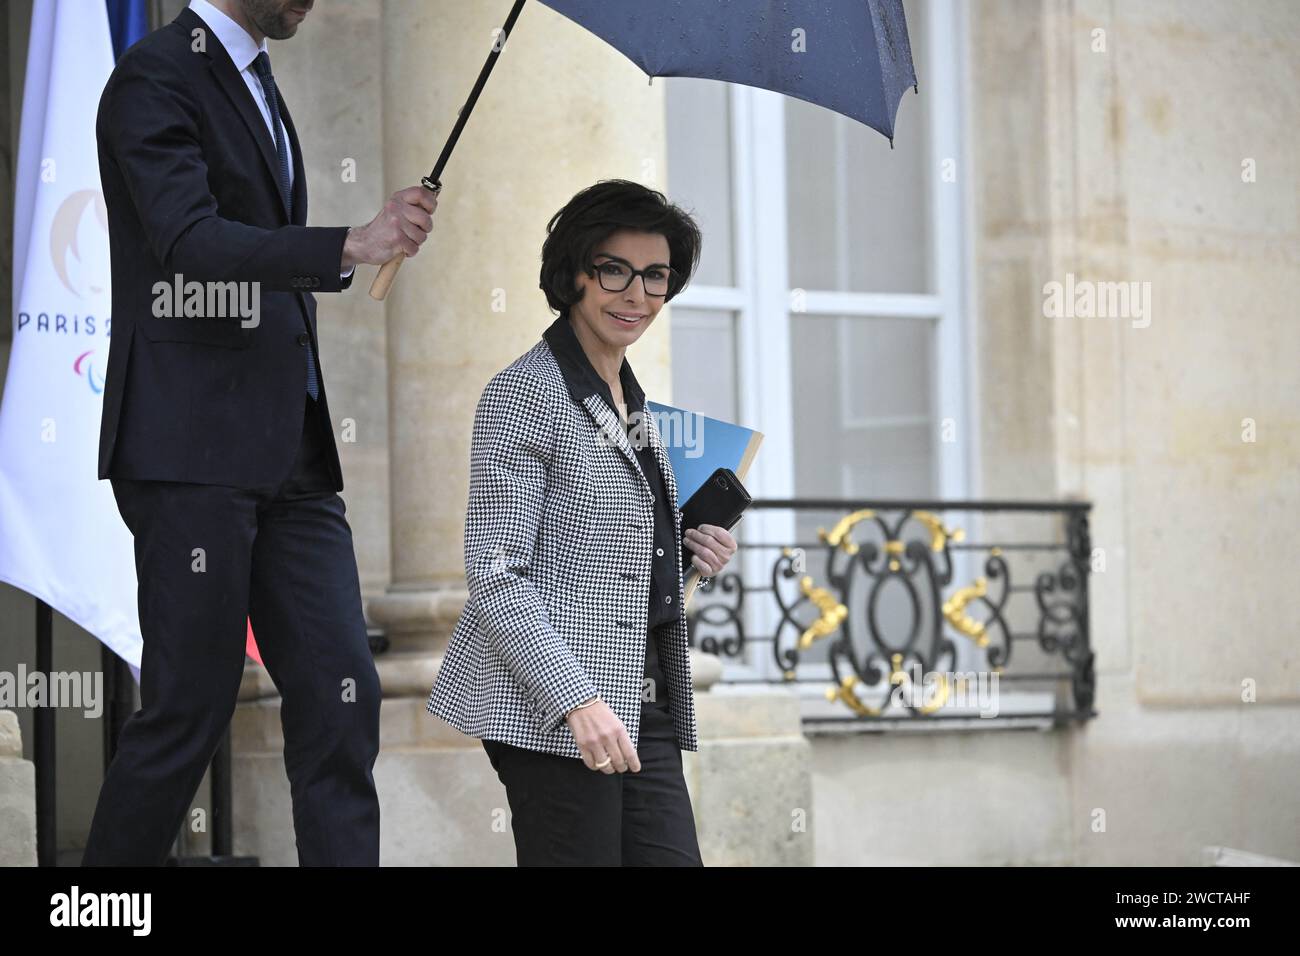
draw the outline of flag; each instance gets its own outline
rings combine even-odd
[[[107,216],[99,178],[95,130],[97,102],[116,60],[106,5],[78,0],[37,0],[33,9],[21,119],[15,197],[12,348],[0,406],[0,579],[42,600],[104,643],[130,664],[138,679],[141,651],[132,538],[117,509],[109,482],[97,479],[97,457],[103,386],[109,347],[111,297]],[[123,18],[122,46],[133,42],[144,20],[138,15]]]

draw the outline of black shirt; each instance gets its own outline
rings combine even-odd
[[[652,539],[651,574],[648,602],[645,676],[653,681],[654,699],[644,703],[667,706],[667,685],[659,665],[658,632],[680,618],[678,605],[679,559],[674,512],[675,503],[668,500],[666,486],[649,442],[644,395],[625,357],[619,373],[628,415],[628,438],[654,499],[654,526]],[[592,366],[566,315],[560,315],[543,334],[557,360],[573,398],[580,403],[591,394],[599,395],[615,414],[619,414],[609,387]]]

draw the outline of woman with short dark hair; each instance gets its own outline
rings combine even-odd
[[[702,239],[694,220],[658,192],[625,180],[606,180],[577,193],[550,221],[542,253],[540,285],[557,317],[536,345],[492,377],[482,393],[473,426],[465,549],[469,600],[457,624],[427,707],[464,733],[479,737],[509,795],[518,864],[701,865],[693,815],[682,771],[681,750],[698,750],[680,558],[683,543],[695,567],[706,576],[718,574],[734,554],[737,542],[724,528],[706,525],[682,538],[675,477],[656,424],[625,354],[696,271]]]

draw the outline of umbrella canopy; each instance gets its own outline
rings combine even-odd
[[[695,77],[737,83],[781,93],[825,107],[872,127],[893,141],[895,116],[904,91],[917,85],[901,0],[820,0],[814,3],[773,0],[541,0],[547,6],[568,17],[619,50],[649,76]]]
[[[541,0],[546,5],[610,43],[650,76],[680,76],[720,80],[769,90],[824,106],[871,127],[889,138],[892,149],[895,117],[903,94],[916,80],[901,0],[670,0]],[[495,42],[430,175],[420,181],[432,192],[441,188],[440,176],[526,0],[515,1],[502,29],[502,43]],[[399,254],[381,268],[370,288],[370,295],[380,301],[386,296],[405,256]]]

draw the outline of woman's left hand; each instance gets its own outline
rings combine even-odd
[[[684,544],[694,553],[691,565],[705,577],[711,577],[721,572],[736,551],[737,544],[733,536],[723,527],[706,524],[701,524],[698,529],[688,529],[684,536]]]

